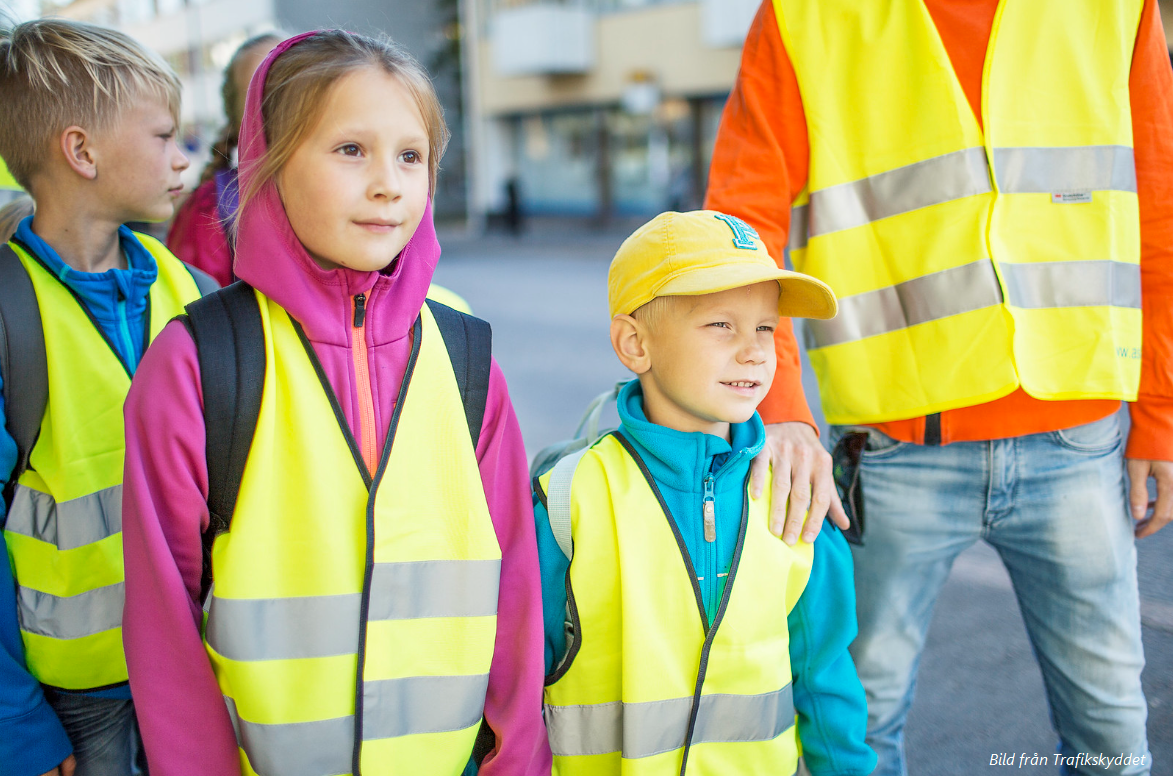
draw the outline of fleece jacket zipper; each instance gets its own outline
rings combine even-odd
[[[362,457],[368,471],[374,473],[378,467],[379,457],[375,430],[374,407],[365,330],[368,297],[363,292],[353,296],[352,354],[358,399]]]

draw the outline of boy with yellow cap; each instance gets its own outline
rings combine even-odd
[[[720,212],[662,213],[626,240],[610,265],[611,344],[621,361],[639,377],[619,392],[620,428],[535,480],[535,509],[543,583],[547,676],[545,712],[556,774],[764,774],[788,776],[796,771],[801,753],[813,776],[871,773],[876,757],[864,743],[867,704],[847,649],[856,632],[851,555],[839,530],[827,521],[815,543],[788,546],[768,531],[770,487],[756,500],[748,492],[750,461],[764,446],[764,426],[755,409],[771,385],[775,368],[773,336],[781,316],[833,318],[837,306],[831,290],[813,278],[779,269],[754,231],[742,221]]]

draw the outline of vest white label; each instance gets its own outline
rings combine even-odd
[[[1062,193],[1056,192],[1051,194],[1052,202],[1057,204],[1078,203],[1091,203],[1093,200],[1091,191],[1082,191],[1080,192],[1070,192]]]

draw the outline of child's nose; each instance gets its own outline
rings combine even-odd
[[[370,186],[369,193],[372,198],[385,197],[389,199],[396,199],[402,192],[402,186],[397,166],[392,162],[373,165],[373,176]]]

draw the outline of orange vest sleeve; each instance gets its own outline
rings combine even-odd
[[[789,229],[791,203],[806,184],[810,160],[805,116],[795,72],[782,43],[771,0],[765,0],[757,13],[744,44],[739,74],[722,116],[710,170],[705,207],[735,215],[756,227],[774,260],[781,266]],[[778,360],[774,383],[758,410],[766,423],[802,421],[815,426],[802,386],[799,350],[790,321],[783,320],[774,338]]]
[[[1155,460],[1173,460],[1173,71],[1156,0],[1147,0],[1143,10],[1130,73],[1130,95],[1140,217],[1143,324],[1142,370],[1138,401],[1131,406],[1132,425],[1126,453],[1128,457]]]

